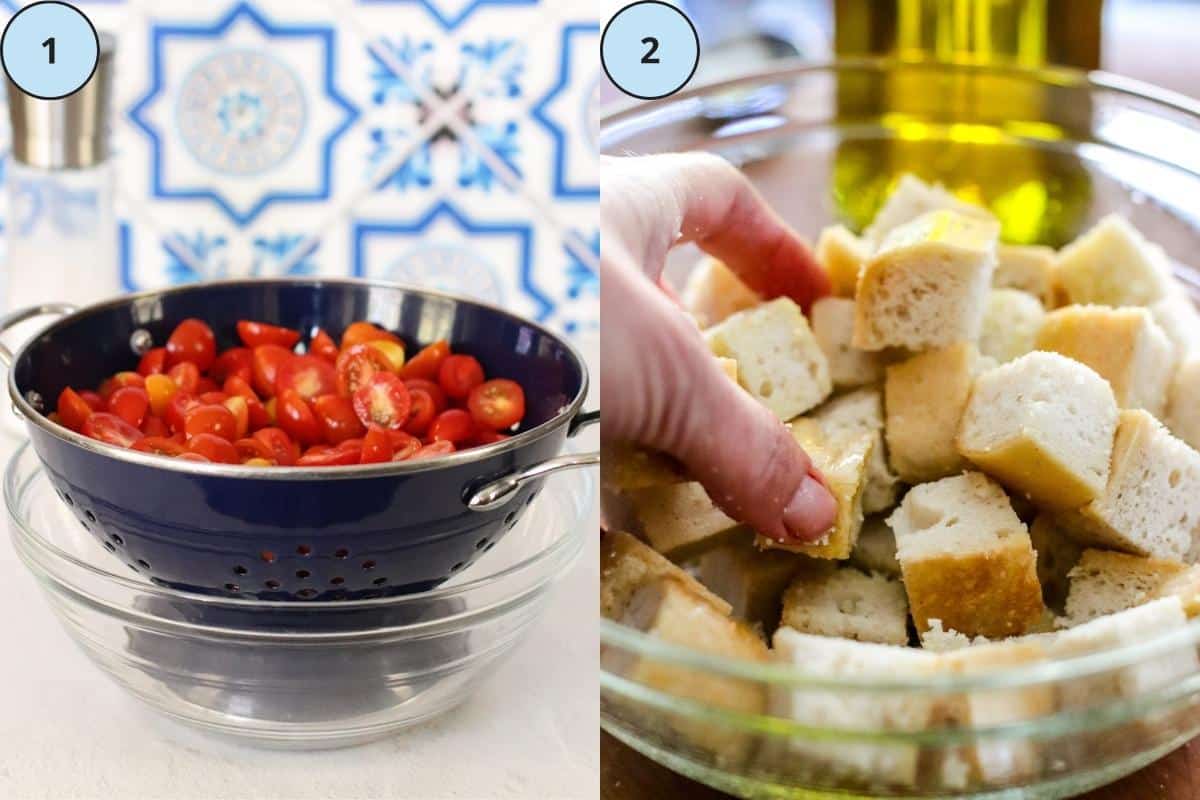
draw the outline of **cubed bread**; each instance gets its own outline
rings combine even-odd
[[[807,544],[785,544],[761,535],[757,537],[758,546],[764,548],[779,548],[821,559],[847,559],[855,546],[863,518],[862,497],[867,477],[867,465],[875,439],[867,433],[857,437],[830,438],[825,435],[818,422],[801,417],[788,425],[796,440],[805,450],[823,477],[838,506],[834,528],[818,542]]]
[[[925,352],[887,368],[885,386],[886,425],[885,434],[891,466],[901,479],[909,483],[927,482],[959,472],[967,465],[956,445],[955,438],[976,376],[987,363],[982,361],[974,345],[969,343],[960,343],[946,348]]]
[[[603,440],[601,444],[601,484],[606,488],[623,491],[684,483],[688,481],[683,466],[670,456],[626,441],[612,440]]]
[[[811,566],[798,572],[784,594],[780,624],[803,633],[903,646],[908,644],[908,606],[904,588],[900,581],[878,573],[867,574],[851,566],[841,566],[825,563]]]
[[[1165,584],[1188,569],[1183,563],[1094,549],[1085,549],[1077,565],[1069,572],[1069,589],[1065,610],[1065,625],[1072,628],[1100,617],[1140,605],[1157,597]]]
[[[1036,338],[1046,313],[1041,302],[1028,292],[1012,289],[993,289],[989,294],[978,345],[980,354],[994,358],[999,364],[1011,361],[1033,350]]]
[[[773,631],[779,622],[783,592],[807,559],[803,556],[781,550],[761,550],[754,545],[754,534],[747,530],[744,534],[702,555],[696,563],[696,575],[705,586],[730,604],[734,616],[760,626],[767,631]]]
[[[1037,572],[1046,605],[1059,613],[1064,610],[1069,586],[1069,573],[1079,561],[1084,548],[1059,527],[1051,514],[1043,513],[1038,515],[1030,526],[1030,538],[1037,557]]]
[[[864,692],[845,687],[821,689],[779,683],[770,687],[769,710],[772,716],[789,719],[818,730],[901,732],[922,732],[936,721],[937,699],[931,694],[916,692]],[[916,649],[803,634],[782,626],[773,637],[772,661],[827,680],[887,681],[933,677],[939,666],[939,656]],[[785,759],[817,776],[832,773],[859,784],[909,787],[917,780],[920,750],[916,743],[905,741],[837,741],[797,735],[787,740]]]
[[[896,543],[894,534],[884,518],[880,516],[873,516],[865,519],[854,549],[850,556],[850,563],[868,572],[877,573],[890,577],[899,577],[901,573],[899,563],[896,557]]]
[[[1165,421],[1172,433],[1195,449],[1200,449],[1200,352],[1195,355],[1184,359],[1178,367],[1172,381]]]
[[[1037,337],[1037,349],[1056,352],[1087,365],[1108,381],[1121,408],[1144,408],[1156,416],[1162,417],[1175,362],[1173,346],[1147,310],[1142,308],[1113,308],[1101,306],[1071,306],[1047,313]]]
[[[1054,302],[1054,273],[1057,254],[1053,248],[1039,245],[1012,245],[1000,244],[997,248],[997,263],[993,278],[993,287],[1019,290],[1030,294],[1039,299],[1044,306],[1051,307]]]
[[[872,387],[856,390],[831,399],[811,414],[810,418],[818,422],[826,436],[833,438],[857,437],[868,433],[875,439],[867,464],[867,483],[864,489],[862,502],[864,513],[875,513],[891,509],[895,504],[899,487],[899,479],[888,462],[884,439],[883,397],[880,389]]]
[[[685,309],[690,312],[701,328],[707,328],[717,324],[735,313],[755,307],[762,302],[762,297],[743,283],[731,269],[717,259],[709,257],[704,259],[692,269],[681,293],[681,301]]]
[[[939,210],[952,210],[960,214],[986,221],[994,221],[994,216],[986,209],[959,199],[939,184],[929,184],[911,174],[904,174],[901,178],[871,223],[864,231],[863,238],[867,243],[880,243],[896,228],[908,223],[929,212]]]
[[[694,594],[686,584],[673,577],[661,577],[643,586],[632,596],[621,623],[664,641],[703,653],[751,662],[768,661],[767,645],[747,624],[724,615]],[[605,670],[633,682],[672,696],[711,707],[751,715],[763,713],[766,700],[764,686],[755,682],[639,656],[628,650],[610,647],[602,650],[601,659]],[[664,726],[690,746],[708,751],[721,765],[736,765],[745,762],[753,745],[753,735],[744,731],[681,715],[653,713],[646,724]]]
[[[1103,494],[1079,510],[1059,513],[1057,520],[1061,528],[1082,544],[1171,560],[1183,560],[1193,547],[1200,527],[1200,454],[1173,436],[1156,420],[1144,410],[1125,410],[1120,413],[1108,481]]]
[[[932,618],[928,621],[928,628],[920,633],[921,647],[927,651],[937,653],[946,653],[969,647],[974,643],[986,643],[990,640],[985,637],[977,637],[973,639],[953,629],[945,629],[941,620],[936,618]]]
[[[699,598],[708,602],[722,614],[727,615],[732,611],[731,605],[708,589],[685,571],[630,534],[618,530],[602,534],[600,545],[600,598],[601,616],[618,621],[623,615],[634,593],[643,586],[660,577],[675,577]]]
[[[835,225],[823,228],[818,237],[815,249],[815,258],[824,267],[830,279],[832,294],[837,297],[851,298],[854,296],[859,272],[863,263],[870,254],[870,246],[842,225]]]
[[[921,350],[978,340],[995,263],[995,251],[999,224],[945,210],[931,212],[893,230],[884,240],[878,251],[863,265],[856,293],[856,313],[853,345],[870,351],[893,347]]]
[[[1169,294],[1149,307],[1150,311],[1156,322],[1171,341],[1174,347],[1177,360],[1200,352],[1200,312],[1184,288],[1175,286]]]
[[[1086,365],[1052,352],[1033,352],[983,373],[976,379],[957,436],[958,450],[965,458],[1009,488],[1027,495],[1039,506],[1054,509],[1076,509],[1104,492],[1119,412],[1110,385]]]
[[[726,377],[735,383],[738,383],[738,368],[736,359],[724,357],[716,357],[719,366]]]
[[[833,385],[838,389],[853,388],[879,382],[883,377],[885,363],[882,355],[878,352],[859,350],[851,344],[854,328],[855,300],[838,297],[825,297],[815,302],[811,309],[812,330],[828,362]]]
[[[897,541],[897,554],[917,631],[926,631],[929,619],[940,619],[945,627],[967,635],[1000,638],[1025,633],[1039,622],[1045,610],[1037,577],[1035,558],[1027,528],[1015,514],[1002,488],[981,473],[970,472],[912,488],[889,519]]]
[[[1059,252],[1055,273],[1055,280],[1062,304],[1094,304],[1112,306],[1147,306],[1163,298],[1168,293],[1170,276],[1162,251],[1151,245],[1128,221],[1116,214],[1110,214]]]
[[[715,356],[737,359],[740,384],[782,420],[787,421],[819,405],[833,391],[828,362],[799,307],[789,298],[780,298],[731,316],[704,333]]]
[[[708,548],[719,545],[738,532],[739,524],[714,504],[701,484],[691,482],[623,492],[631,507],[634,520],[633,530],[659,552],[673,560],[680,561],[696,556]]]

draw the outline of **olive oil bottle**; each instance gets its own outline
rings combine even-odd
[[[834,170],[835,201],[846,222],[858,230],[868,223],[902,174],[911,173],[942,184],[964,199],[988,206],[1002,222],[1002,238],[1008,242],[1060,245],[1076,234],[1091,201],[1091,181],[1076,159],[1065,157],[1054,143],[1084,135],[1091,122],[1091,109],[1080,93],[1055,91],[1052,81],[1031,80],[1022,70],[1037,70],[1056,65],[1090,69],[1099,67],[1102,0],[835,0],[835,48],[839,57],[886,56],[897,64],[885,73],[844,71],[838,76],[838,116],[847,129],[857,131],[839,145]],[[930,67],[943,63],[981,68],[962,70]]]

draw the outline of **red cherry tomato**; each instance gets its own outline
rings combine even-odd
[[[101,383],[99,390],[100,396],[107,402],[118,389],[132,386],[135,387],[145,387],[145,378],[137,373],[129,371],[124,371],[118,373]]]
[[[166,368],[165,364],[167,352],[165,347],[149,349],[140,359],[137,372],[144,377],[153,374],[161,374],[165,372]]]
[[[310,400],[322,395],[331,394],[337,391],[337,374],[334,367],[327,361],[314,355],[294,355],[281,363],[278,369],[276,379],[276,394],[282,394],[283,390],[291,389],[302,395],[305,399]]]
[[[276,384],[278,372],[283,363],[292,358],[294,354],[289,350],[280,346],[268,344],[257,347],[253,351],[253,385],[259,396],[265,399],[276,395]]]
[[[212,463],[210,459],[197,452],[185,452],[175,457],[179,460],[205,463]]]
[[[335,362],[338,356],[339,350],[337,345],[329,334],[322,329],[318,328],[309,345],[309,353],[331,362]]]
[[[232,442],[226,438],[210,433],[198,433],[188,439],[186,447],[188,452],[200,455],[213,463],[235,464],[239,463],[238,453]]]
[[[250,430],[249,406],[245,398],[240,396],[232,396],[225,399],[222,405],[232,413],[235,420],[236,439],[240,439],[247,436]]]
[[[363,436],[365,429],[358,417],[350,400],[335,394],[328,394],[316,398],[311,405],[321,425],[325,440],[329,443],[336,445],[346,440]]]
[[[170,436],[170,431],[168,425],[162,418],[148,414],[143,421],[141,427],[142,433],[147,437],[156,437],[165,438]]]
[[[242,320],[238,322],[236,326],[238,336],[246,347],[252,349],[267,344],[279,346],[291,350],[300,339],[300,333],[291,329],[260,322]]]
[[[107,401],[96,392],[88,390],[79,392],[79,396],[91,407],[93,411],[103,411],[107,410]]]
[[[192,394],[198,394],[200,389],[200,374],[198,369],[192,362],[183,362],[170,368],[167,374],[182,391]]]
[[[182,321],[172,333],[167,342],[166,366],[171,367],[186,362],[193,363],[202,372],[207,371],[214,363],[216,356],[216,341],[212,329],[202,321],[194,318]]]
[[[412,455],[408,460],[419,460],[429,458],[435,458],[453,453],[456,449],[454,444],[448,441],[440,440],[423,446]]]
[[[503,430],[511,427],[522,420],[525,414],[525,399],[522,387],[515,382],[507,379],[491,379],[475,387],[469,394],[467,406],[472,417],[478,425],[495,430]]]
[[[277,408],[278,425],[292,438],[305,445],[317,444],[323,439],[321,426],[306,399],[296,391],[288,389],[279,394]]]
[[[92,408],[85,399],[68,386],[60,394],[56,405],[60,423],[72,430],[77,432],[81,431],[87,419],[94,413]]]
[[[439,340],[424,348],[405,363],[399,372],[400,377],[405,380],[414,379],[436,380],[443,361],[451,354],[448,342],[444,340]]]
[[[132,450],[166,456],[177,456],[186,452],[186,448],[170,438],[147,435],[132,446]]]
[[[434,442],[444,441],[456,444],[468,442],[474,435],[476,430],[476,426],[469,413],[461,409],[448,409],[437,416],[430,427],[428,438]]]
[[[265,407],[247,380],[237,375],[228,378],[224,383],[223,390],[229,397],[243,397],[247,403],[250,429],[255,430],[269,425],[270,421]]]
[[[82,434],[109,444],[128,448],[144,437],[141,431],[118,416],[104,412],[94,412],[85,421],[82,428]]]
[[[321,467],[332,466],[345,466],[358,464],[361,457],[361,452],[351,447],[343,449],[327,446],[317,446],[309,449],[297,460],[296,465],[301,466]]]
[[[342,350],[336,362],[337,391],[345,397],[353,397],[357,391],[379,373],[389,373],[391,369],[389,361],[380,351],[365,344],[358,344]]]
[[[390,462],[394,455],[394,451],[391,438],[387,429],[374,425],[368,429],[363,441],[360,463],[365,464]]]
[[[391,442],[393,450],[392,462],[406,460],[422,448],[422,444],[421,440],[405,432],[389,430],[388,432],[391,437]]]
[[[369,322],[361,321],[350,324],[343,334],[340,349],[344,350],[370,341],[383,340],[400,343],[400,339],[393,334]]]
[[[196,436],[202,434],[211,434],[224,439],[231,443],[238,438],[237,423],[235,416],[229,409],[222,405],[214,405],[200,404],[186,413],[184,420],[184,431],[189,441]]]
[[[143,388],[132,386],[128,386],[116,390],[109,400],[109,410],[130,424],[140,428],[149,410],[150,404],[148,392]]]
[[[254,459],[261,459],[277,465],[276,452],[268,445],[260,439],[249,437],[240,439],[234,442],[235,448],[242,463]]]
[[[472,389],[484,382],[484,371],[477,359],[466,355],[450,355],[443,361],[438,374],[438,382],[449,398],[462,399],[467,397]]]
[[[188,412],[201,405],[198,399],[180,388],[168,401],[163,417],[173,433],[184,433],[185,419]]]
[[[207,391],[197,395],[200,402],[207,405],[220,405],[224,403],[228,396],[224,391]]]
[[[470,444],[473,446],[482,446],[505,440],[511,437],[507,434],[488,429],[478,429]]]
[[[196,392],[198,395],[208,393],[220,391],[220,386],[217,382],[206,375],[204,375],[198,380]]]
[[[275,427],[269,427],[255,431],[251,437],[265,445],[270,451],[274,460],[282,466],[290,466],[295,463],[300,454],[298,445],[282,429]]]
[[[439,413],[448,407],[448,399],[445,393],[437,383],[431,380],[416,378],[418,379],[406,379],[405,382],[410,391],[418,389],[425,391],[433,401],[437,413]]]
[[[390,429],[401,429],[408,420],[411,402],[407,387],[396,375],[384,372],[374,375],[369,382],[359,388],[353,399],[354,408],[360,420],[369,427],[373,424]]]
[[[210,376],[217,382],[223,383],[233,376],[237,376],[249,382],[253,379],[253,351],[243,347],[234,347],[228,349],[219,355],[209,371]]]
[[[424,436],[438,413],[438,409],[429,394],[424,389],[409,389],[411,404],[408,418],[403,429],[414,436]]]

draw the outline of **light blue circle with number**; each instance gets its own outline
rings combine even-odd
[[[671,95],[683,87],[695,72],[699,58],[699,40],[695,29],[685,14],[676,7],[657,0],[645,0],[625,7],[610,20],[602,35],[601,48],[602,65],[612,82],[626,94],[642,99],[655,99]]]
[[[0,58],[11,80],[25,93],[44,99],[57,99],[70,95],[82,87],[94,73],[99,57],[99,42],[95,28],[83,13],[71,5],[53,0],[28,5],[11,18],[0,40]]]

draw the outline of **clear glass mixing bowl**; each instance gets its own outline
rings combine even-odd
[[[1167,250],[1194,299],[1200,297],[1200,257],[1200,103],[1111,75],[1060,70],[1034,71],[865,59],[826,65],[791,64],[608,114],[602,122],[601,147],[616,155],[692,150],[714,151],[737,163],[784,218],[809,237],[836,220],[861,225],[898,173],[910,169],[989,204],[1005,218],[1005,235],[1012,241],[1060,244],[1107,213],[1118,212]],[[674,646],[602,619],[602,726],[616,737],[673,770],[746,798],[805,798],[855,796],[1055,798],[1073,795],[1131,773],[1200,733],[1200,673],[1149,688],[1128,677],[1197,646],[1200,623],[1114,651],[967,677],[878,681],[841,679],[788,666],[732,662]],[[739,714],[689,699],[696,685],[729,680],[759,693],[797,692],[797,702],[881,709],[925,702],[944,708],[971,698],[1019,710],[1005,723],[965,728],[935,719],[914,727],[871,725],[871,715],[801,723],[768,714]],[[1099,691],[1087,706],[1018,713],[1028,692],[1045,690],[1053,697],[1103,675],[1123,691]],[[717,120],[708,111],[728,96],[768,95],[783,98],[767,111],[735,120]],[[627,666],[642,660],[678,670],[670,689],[629,680]],[[980,776],[969,764],[983,752],[1010,765]],[[673,253],[670,270],[683,270],[699,253],[688,246]],[[899,753],[917,768],[906,778],[894,768]],[[847,757],[867,767],[848,774]]]
[[[62,505],[34,452],[24,444],[10,462],[3,482],[12,538],[19,557],[39,581],[52,610],[70,636],[95,663],[137,698],[178,721],[259,745],[295,749],[345,746],[370,741],[441,714],[466,700],[541,613],[548,588],[566,572],[594,531],[585,523],[595,501],[595,478],[582,470],[554,476],[503,542],[445,585],[428,592],[362,601],[276,602],[197,595],[153,585],[106,551]]]

